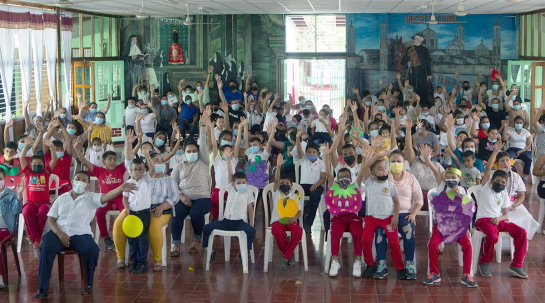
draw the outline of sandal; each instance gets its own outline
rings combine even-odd
[[[171,257],[179,257],[180,255],[180,245],[172,245],[171,252]]]
[[[124,269],[126,267],[125,260],[123,258],[119,258],[117,261],[116,267],[119,269]]]
[[[197,253],[199,251],[197,247],[193,245],[195,245],[197,243],[202,243],[202,241],[197,240],[193,240],[193,243],[189,250],[189,253]]]
[[[162,262],[160,261],[156,261],[154,262],[153,271],[156,272],[162,271]]]

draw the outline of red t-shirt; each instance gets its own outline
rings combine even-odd
[[[70,174],[70,170],[72,163],[72,156],[71,156],[65,151],[63,157],[57,159],[57,162],[52,172],[52,174],[54,174],[58,176],[60,180],[65,181],[70,181],[71,179]],[[48,167],[51,160],[51,152],[53,151],[49,150],[44,156],[45,162],[45,166]],[[61,184],[63,183],[62,181]]]
[[[22,171],[25,175],[26,185],[26,193],[27,201],[32,202],[43,202],[50,203],[49,188],[49,176],[51,173],[49,169],[45,168],[42,172],[38,174],[34,173],[29,165]]]
[[[93,173],[90,172],[91,175],[97,177],[102,194],[110,191],[115,189],[124,183],[124,175],[126,171],[125,163],[123,162],[118,165],[112,170],[93,165]],[[120,202],[122,199],[122,194],[121,194],[111,201]]]

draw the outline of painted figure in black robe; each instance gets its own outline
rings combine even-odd
[[[414,92],[418,94],[421,98],[420,106],[426,105],[429,106],[430,104],[428,93],[427,81],[431,79],[431,59],[427,48],[422,43],[424,40],[422,33],[417,33],[413,38],[414,44],[407,48],[402,58],[401,63],[404,66],[409,69],[408,79],[414,88]]]

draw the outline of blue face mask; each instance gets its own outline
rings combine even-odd
[[[238,136],[238,129],[234,129],[236,130],[233,130],[233,135]]]
[[[177,150],[176,153],[177,156],[179,156],[183,154],[183,150]]]
[[[305,104],[307,100],[305,99],[304,99],[300,101],[300,104]]]
[[[75,129],[67,129],[68,134],[71,135],[75,135],[76,131]]]
[[[130,104],[129,103],[128,108],[132,109],[136,107],[134,104]]]
[[[249,148],[249,152],[252,154],[255,154],[259,152],[259,147],[257,146],[252,146]]]
[[[371,106],[372,102],[370,101],[365,101],[365,105],[367,106]]]
[[[24,148],[25,144],[26,143],[18,143],[18,149],[21,150]]]
[[[99,111],[95,108],[91,109],[90,108],[90,112],[91,114],[95,114]]]
[[[56,155],[58,159],[62,158],[64,156],[64,152],[56,152]]]
[[[361,154],[363,152],[363,148],[358,146],[357,148],[356,146],[356,150],[357,154]]]
[[[166,142],[158,138],[156,138],[155,141],[155,145],[158,147],[162,147],[165,143]]]
[[[490,127],[490,123],[486,122],[487,123],[483,123],[481,124],[482,128],[486,130],[487,129]]]
[[[523,128],[523,124],[516,124],[514,125],[516,130],[521,130]]]
[[[499,85],[495,84],[493,84],[492,87],[493,90],[498,90],[499,89]]]
[[[232,110],[236,111],[239,110],[239,104],[234,104],[230,107],[232,107]]]
[[[59,116],[61,119],[65,119],[67,115],[63,113],[64,114],[60,114]]]
[[[413,92],[413,89],[408,89],[408,92],[411,93]]]
[[[422,112],[423,117],[424,116],[428,116],[429,114],[429,112]]]
[[[493,140],[489,138],[488,137],[488,141],[491,143],[496,143],[497,141],[498,140]]]
[[[165,106],[168,105],[168,100],[161,100],[161,105]]]
[[[447,179],[446,178],[445,183],[449,188],[453,188],[457,186],[458,186],[459,182],[457,179]]]
[[[185,156],[187,161],[193,163],[197,161],[198,159],[198,153],[186,153]]]
[[[245,184],[237,184],[235,187],[237,191],[237,192],[241,192],[242,193],[246,192],[247,188],[247,185]]]
[[[312,110],[313,106],[311,105],[306,105],[305,108],[309,110]]]
[[[521,109],[521,105],[515,105],[512,107],[516,110],[520,110]]]
[[[192,100],[190,99],[186,100],[185,101],[186,105],[191,105],[192,104]]]
[[[163,164],[155,164],[155,172],[156,174],[163,173],[164,173],[165,169],[165,165]]]
[[[370,132],[370,136],[373,137],[377,137],[379,134],[379,130],[373,130],[371,131]]]
[[[232,142],[231,141],[221,140],[220,146],[224,146],[227,145],[232,146]]]
[[[104,119],[96,117],[98,118],[95,119],[95,123],[98,124],[103,124],[104,123]]]
[[[141,114],[146,115],[148,114],[148,110],[146,109],[141,109],[140,112]]]
[[[317,156],[313,155],[314,156],[307,155],[307,159],[311,161],[312,162],[316,161],[317,160]]]
[[[385,106],[379,106],[377,107],[378,111],[385,111]]]
[[[499,109],[499,104],[493,104],[491,105],[492,109]]]

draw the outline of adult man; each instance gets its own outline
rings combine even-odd
[[[228,103],[231,104],[232,99],[233,100],[238,100],[242,101],[243,99],[243,94],[238,90],[237,86],[237,82],[234,80],[229,80],[229,84],[227,88],[227,86],[222,86],[222,90]]]
[[[87,291],[92,290],[94,271],[98,261],[99,249],[93,239],[90,224],[94,217],[96,209],[103,206],[109,201],[120,195],[124,191],[132,191],[137,189],[135,185],[126,183],[105,194],[90,193],[86,191],[90,183],[90,177],[87,172],[81,171],[75,174],[73,181],[73,189],[69,192],[59,196],[52,206],[48,213],[48,221],[51,231],[45,234],[42,240],[40,255],[39,274],[39,289],[33,296],[38,299],[46,299],[48,296],[49,282],[55,256],[65,248],[73,249],[84,258],[87,269]]]
[[[172,134],[172,123],[176,121],[177,113],[175,109],[169,105],[167,96],[162,96],[161,98],[160,105],[154,102],[153,105],[159,114],[156,128],[156,132],[161,131],[167,132],[168,138],[170,138]]]
[[[197,128],[196,124],[197,124],[199,116],[199,108],[193,104],[191,95],[185,95],[184,102],[180,104],[179,109],[180,114],[178,124],[182,138],[185,140],[186,135],[185,133],[186,129],[190,129],[190,138],[193,138],[196,132]]]
[[[431,61],[428,50],[423,44],[424,38],[422,33],[417,33],[413,38],[413,45],[407,48],[407,49],[401,60],[401,64],[407,68],[409,68],[409,78],[410,84],[412,84],[414,88],[414,92],[418,94],[421,98],[421,105],[430,105],[427,87],[427,81],[432,79],[431,72]]]

